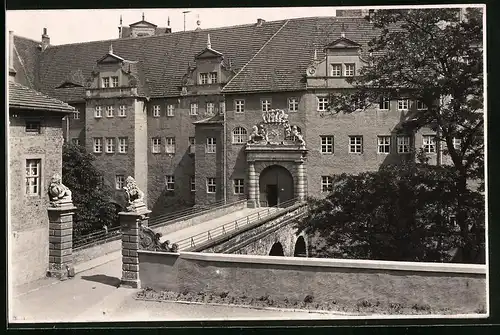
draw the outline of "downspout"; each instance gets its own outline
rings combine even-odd
[[[223,117],[223,138],[224,136],[223,145],[223,190],[224,204],[228,203],[227,202],[227,186],[226,188],[227,170],[226,166],[227,164],[227,143],[226,145],[227,137],[226,115],[226,110],[224,110]],[[224,106],[225,104],[225,95],[222,95],[224,102]],[[219,104],[219,112],[220,110],[220,102]]]
[[[69,124],[70,114],[66,115],[66,143],[69,143]]]

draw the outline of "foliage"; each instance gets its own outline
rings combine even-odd
[[[400,165],[388,165],[375,172],[367,172],[356,175],[344,174],[333,176],[333,190],[325,199],[311,199],[309,215],[299,224],[299,231],[305,230],[309,236],[318,236],[326,242],[326,247],[318,252],[320,257],[351,258],[408,261],[451,261],[451,249],[462,246],[464,241],[451,217],[456,214],[458,203],[457,198],[457,174],[452,168],[441,166],[404,164]],[[484,228],[484,199],[482,194],[468,190],[466,196],[465,209],[471,213],[467,222],[469,229],[481,232]],[[484,239],[478,239],[474,245],[474,249],[477,253],[484,248]],[[476,236],[485,236],[480,233]]]
[[[458,199],[457,220],[465,245],[465,259],[474,242],[469,240],[467,224],[469,214],[464,208],[468,194],[467,180],[480,180],[480,189],[484,189],[484,143],[483,130],[484,126],[483,105],[483,58],[482,41],[483,37],[482,12],[480,8],[468,8],[464,15],[460,14],[458,9],[446,8],[444,9],[429,9],[379,10],[374,12],[370,19],[379,33],[369,44],[370,50],[369,64],[361,69],[358,76],[348,80],[354,89],[332,94],[329,107],[331,113],[351,113],[361,109],[366,109],[383,98],[401,98],[410,97],[421,102],[426,106],[427,110],[415,110],[408,114],[404,123],[407,127],[405,131],[415,131],[424,126],[429,126],[437,132],[436,140],[444,145],[444,153],[450,156],[457,175],[457,195]],[[460,140],[460,146],[455,147],[453,142],[455,138]]]
[[[86,152],[84,147],[69,143],[65,143],[63,147],[63,158],[62,181],[72,192],[73,203],[77,208],[75,215],[74,236],[84,235],[100,229],[105,225],[109,227],[117,224],[117,213],[115,205],[109,202],[112,191],[104,184],[101,172],[94,167],[93,162],[96,157]]]

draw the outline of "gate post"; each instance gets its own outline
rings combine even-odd
[[[121,285],[125,287],[140,288],[139,267],[139,259],[138,255],[139,245],[139,232],[141,225],[147,226],[148,216],[151,211],[150,211],[145,208],[140,211],[119,212],[120,228],[122,236],[122,272]]]
[[[126,185],[124,189],[128,203],[126,211],[119,213],[120,224],[120,228],[122,236],[122,272],[121,285],[125,287],[140,288],[139,267],[139,259],[138,255],[139,245],[139,233],[141,226],[148,226],[149,213],[152,213],[147,208],[143,200],[144,195],[142,191],[138,189],[135,179],[129,176],[126,180]]]
[[[71,202],[59,207],[50,206],[48,209],[49,223],[49,261],[48,276],[57,278],[63,280],[74,276],[74,272],[72,250],[73,215],[76,208]]]
[[[73,229],[73,215],[76,208],[73,204],[72,199],[72,193],[66,186],[62,184],[62,177],[58,174],[54,174],[51,178],[48,188],[49,204],[48,210],[49,224],[49,261],[47,275],[53,277],[63,280],[74,276],[74,271],[72,251],[73,241],[72,237]]]

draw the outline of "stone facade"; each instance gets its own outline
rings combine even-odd
[[[47,194],[47,187],[51,176],[62,171],[62,117],[61,113],[39,112],[28,110],[9,109],[9,176],[10,238],[12,266],[11,271],[16,285],[26,283],[44,277],[47,273],[49,261],[49,218],[47,212],[49,201]],[[36,160],[40,163],[39,176],[39,189],[37,194],[30,195],[26,194],[26,168],[27,160]],[[26,120],[41,120],[40,132],[26,132]]]

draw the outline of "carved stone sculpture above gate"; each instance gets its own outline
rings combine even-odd
[[[251,134],[250,135],[247,147],[263,145],[268,145],[291,146],[305,148],[306,143],[299,129],[296,125],[291,125],[288,120],[288,114],[283,110],[277,110],[273,109],[262,113],[262,122],[254,126]]]

